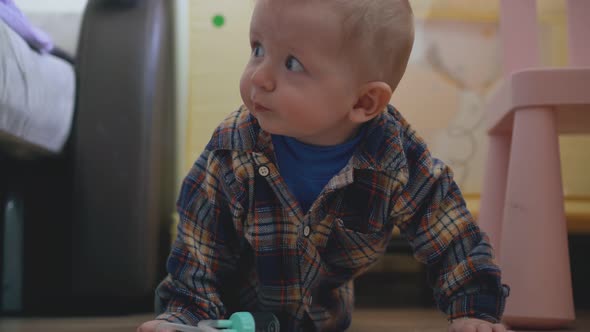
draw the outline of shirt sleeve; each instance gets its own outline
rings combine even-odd
[[[435,300],[439,308],[448,315],[449,320],[466,317],[477,318],[496,323],[500,320],[508,293],[508,287],[501,284],[501,271],[494,261],[492,248],[487,237],[479,228],[467,208],[459,188],[453,179],[452,170],[440,161],[431,157],[424,143],[410,131],[409,136],[404,148],[408,164],[408,180],[397,204],[403,204],[406,212],[397,222],[403,236],[407,238],[417,259],[427,265],[430,284],[433,288]]]
[[[236,234],[224,189],[224,184],[219,180],[224,178],[227,167],[220,158],[213,158],[209,152],[205,151],[196,162],[183,182],[177,205],[179,217],[178,233],[168,258],[167,265],[168,276],[162,281],[156,290],[156,304],[163,312],[156,318],[185,324],[196,325],[200,320],[211,319],[222,319],[227,312],[219,292],[225,276],[231,275],[237,265],[238,255]]]

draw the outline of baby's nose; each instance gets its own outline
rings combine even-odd
[[[257,86],[267,91],[273,91],[276,87],[274,76],[271,69],[269,65],[261,64],[253,71],[251,79],[253,83]]]

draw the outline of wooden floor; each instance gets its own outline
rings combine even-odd
[[[106,318],[14,318],[4,317],[0,318],[0,331],[7,332],[116,332],[134,331],[141,322],[150,319],[151,315],[136,315],[129,316]],[[358,309],[353,316],[353,323],[350,331],[375,331],[404,332],[437,332],[446,331],[447,324],[445,319],[439,312],[432,310],[369,309]],[[578,331],[590,331],[590,312],[578,313],[577,321],[572,329],[562,330],[567,332]]]

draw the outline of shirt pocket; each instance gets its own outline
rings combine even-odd
[[[347,224],[340,218],[334,218],[327,245],[324,254],[325,260],[328,266],[350,269],[353,275],[361,272],[367,267],[376,261],[384,251],[389,237],[386,230],[381,228],[376,230],[370,228],[362,230],[354,229],[349,228],[349,225],[361,225],[358,220],[352,223],[349,219]]]

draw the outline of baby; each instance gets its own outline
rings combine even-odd
[[[428,266],[437,305],[449,316],[449,331],[507,331],[499,323],[507,294],[487,238],[476,225],[447,166],[432,157],[423,141],[389,102],[405,71],[414,40],[412,12],[408,0],[256,0],[250,28],[251,56],[241,79],[240,90],[244,104],[221,123],[185,180],[178,201],[179,231],[167,264],[169,274],[155,292],[159,314],[155,320],[144,323],[137,331],[153,331],[161,320],[196,325],[200,320],[225,318],[235,311],[271,312],[278,316],[283,331],[341,331],[350,327],[353,307],[353,281],[384,254],[395,226],[409,242],[417,259]]]

